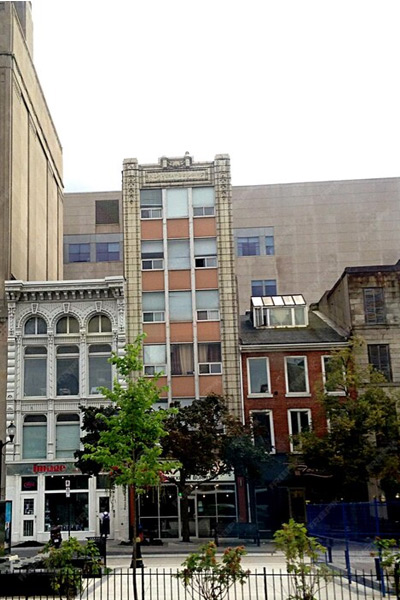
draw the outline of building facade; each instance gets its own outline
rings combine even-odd
[[[31,2],[0,2],[0,233],[0,440],[5,440],[5,404],[7,337],[7,314],[4,291],[4,281],[13,278],[27,280],[63,279],[62,239],[63,208],[62,187],[62,149],[43,94],[33,63],[33,42],[31,8]]]
[[[108,359],[113,351],[121,355],[125,342],[125,306],[124,283],[122,276],[100,280],[65,282],[32,282],[12,281],[6,282],[9,330],[8,336],[7,421],[16,424],[16,434],[13,443],[6,446],[7,499],[13,503],[13,543],[32,541],[48,542],[51,525],[61,524],[64,538],[71,532],[79,539],[99,535],[99,516],[105,509],[111,513],[111,538],[128,539],[128,501],[120,490],[111,498],[104,476],[90,477],[82,474],[75,466],[74,452],[80,448],[81,428],[81,406],[103,406],[105,401],[98,391],[99,386],[111,387],[116,374]]]
[[[293,469],[293,457],[298,459],[301,455],[301,449],[293,436],[311,428],[322,433],[327,426],[320,407],[319,396],[323,390],[324,377],[331,352],[346,345],[348,340],[342,331],[334,327],[318,312],[310,310],[301,294],[280,296],[252,297],[250,310],[240,321],[240,347],[245,419],[252,428],[255,444],[260,445],[270,455],[259,482],[250,482],[249,509],[253,520],[257,521],[262,536],[269,537],[285,521],[291,517],[300,522],[305,522],[305,501],[318,500],[325,482],[312,473],[305,474],[301,467]]]

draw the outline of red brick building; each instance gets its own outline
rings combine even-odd
[[[317,476],[292,470],[290,455],[294,454],[301,455],[301,450],[292,436],[311,428],[321,431],[327,426],[318,402],[318,395],[323,388],[324,372],[331,351],[347,344],[346,336],[320,313],[309,309],[301,294],[280,296],[256,297],[251,298],[251,309],[240,321],[240,343],[244,414],[246,422],[252,425],[255,443],[263,445],[270,455],[270,460],[260,481],[249,485],[249,503],[252,521],[257,519],[261,533],[267,536],[284,520],[291,516],[299,520],[304,520],[305,501],[317,498],[322,482]]]

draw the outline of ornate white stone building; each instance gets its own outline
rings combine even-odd
[[[65,537],[70,530],[77,538],[99,535],[99,516],[105,509],[111,512],[111,537],[126,539],[128,535],[128,506],[123,494],[117,494],[111,500],[104,476],[90,477],[82,474],[74,465],[74,452],[80,448],[81,428],[81,406],[100,406],[106,403],[98,391],[99,386],[111,387],[115,372],[108,359],[113,351],[121,355],[125,342],[125,310],[124,281],[122,277],[108,277],[101,280],[53,282],[31,282],[13,281],[5,282],[9,316],[7,390],[7,422],[16,424],[15,442],[6,446],[6,477],[7,497],[13,504],[12,544],[29,540],[48,541],[50,526],[60,523]]]

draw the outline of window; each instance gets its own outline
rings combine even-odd
[[[322,375],[324,388],[326,393],[334,395],[345,395],[345,386],[346,386],[344,365],[338,363],[338,359],[333,355],[321,356],[322,364]]]
[[[23,458],[28,459],[45,459],[47,456],[47,419],[45,415],[26,415],[24,419],[23,428]]]
[[[166,345],[144,345],[143,351],[144,353],[144,375],[154,375],[157,373],[166,372]]]
[[[66,395],[79,395],[79,348],[75,345],[71,345],[69,346],[58,346],[57,351],[57,396]]]
[[[190,253],[189,240],[168,240],[167,244],[168,248],[168,269],[172,270],[185,269],[190,269]]]
[[[251,295],[258,297],[268,296],[272,296],[277,294],[277,284],[276,280],[252,280],[251,285]]]
[[[249,237],[237,237],[237,256],[251,256],[260,255],[260,242],[258,236],[253,236]]]
[[[188,190],[185,188],[168,188],[166,191],[167,218],[175,218],[188,217]]]
[[[169,294],[169,311],[170,321],[192,321],[193,317],[192,312],[192,296],[190,291],[170,291]]]
[[[99,314],[91,318],[88,325],[88,334],[97,333],[111,333],[112,329],[111,322],[109,318],[105,315]]]
[[[43,346],[29,346],[25,348],[24,363],[24,396],[32,397],[37,396],[46,396],[47,388],[47,349]]]
[[[199,374],[221,374],[222,370],[221,345],[220,343],[199,343],[198,346]]]
[[[295,306],[295,299],[298,298],[300,303],[302,296],[274,296],[270,297],[252,297],[253,315],[254,327],[298,327],[307,325],[307,307],[305,304]]]
[[[77,243],[75,244],[69,244],[68,249],[69,261],[70,263],[79,262],[90,262],[90,243]]]
[[[218,290],[201,290],[196,292],[196,303],[197,319],[198,321],[215,320],[219,320],[219,294]]]
[[[162,240],[150,241],[145,240],[141,244],[142,270],[159,270],[164,268],[164,264],[163,257],[164,257],[163,244]]]
[[[72,458],[75,451],[79,450],[80,444],[80,419],[78,414],[71,413],[57,414],[56,429],[56,458]]]
[[[268,452],[274,451],[273,419],[271,411],[250,411],[250,416],[253,435],[254,443],[255,445],[265,449]]]
[[[265,236],[265,251],[266,255],[274,255],[274,236]]]
[[[107,224],[119,224],[119,200],[101,200],[95,202],[96,221],[96,225]]]
[[[171,354],[171,375],[192,375],[194,371],[193,348],[193,344],[171,344],[170,350]]]
[[[149,189],[147,190],[140,190],[140,196],[141,218],[144,219],[162,218],[162,189]]]
[[[288,412],[289,429],[290,439],[290,448],[291,452],[301,452],[301,444],[299,440],[296,440],[296,438],[300,433],[304,433],[311,430],[311,413],[310,409],[290,409]]]
[[[383,374],[388,382],[392,382],[392,376],[389,345],[385,344],[376,344],[370,345],[369,343],[368,348],[368,360],[370,365],[375,369]]]
[[[302,395],[309,392],[308,384],[307,361],[305,356],[296,356],[294,357],[285,357],[286,393],[294,395],[300,394]]]
[[[143,292],[142,297],[143,322],[165,322],[165,295],[163,291],[161,292]]]
[[[102,242],[100,243],[96,243],[96,262],[103,262],[120,261],[120,242]]]
[[[383,288],[378,287],[374,288],[364,288],[363,292],[364,298],[364,307],[365,323],[373,325],[376,324],[382,324],[386,323],[385,307],[384,302],[384,295]]]
[[[214,188],[210,187],[201,187],[199,188],[193,188],[192,191],[193,217],[203,216],[214,216],[215,212],[215,199]]]
[[[47,333],[47,325],[43,318],[39,317],[31,317],[26,321],[24,331],[25,335],[41,335]]]
[[[215,268],[217,265],[217,247],[216,238],[195,238],[194,243],[195,267],[198,268]]]
[[[91,344],[89,347],[89,394],[101,394],[101,391],[97,388],[101,387],[112,388],[112,367],[108,360],[111,356],[111,346],[108,344]]]
[[[59,319],[56,325],[56,334],[79,334],[79,324],[76,318],[71,316],[67,316]]]
[[[249,395],[270,395],[269,360],[265,357],[258,358],[247,358],[248,378],[248,391]]]

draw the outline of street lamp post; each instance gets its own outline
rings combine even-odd
[[[0,442],[0,490],[1,488],[0,500],[2,499],[3,495],[2,475],[3,457],[3,452],[2,454],[3,449],[7,444],[12,443],[13,443],[15,437],[16,429],[15,425],[11,422],[9,426],[7,428],[7,434],[9,439],[3,443],[1,439]]]

